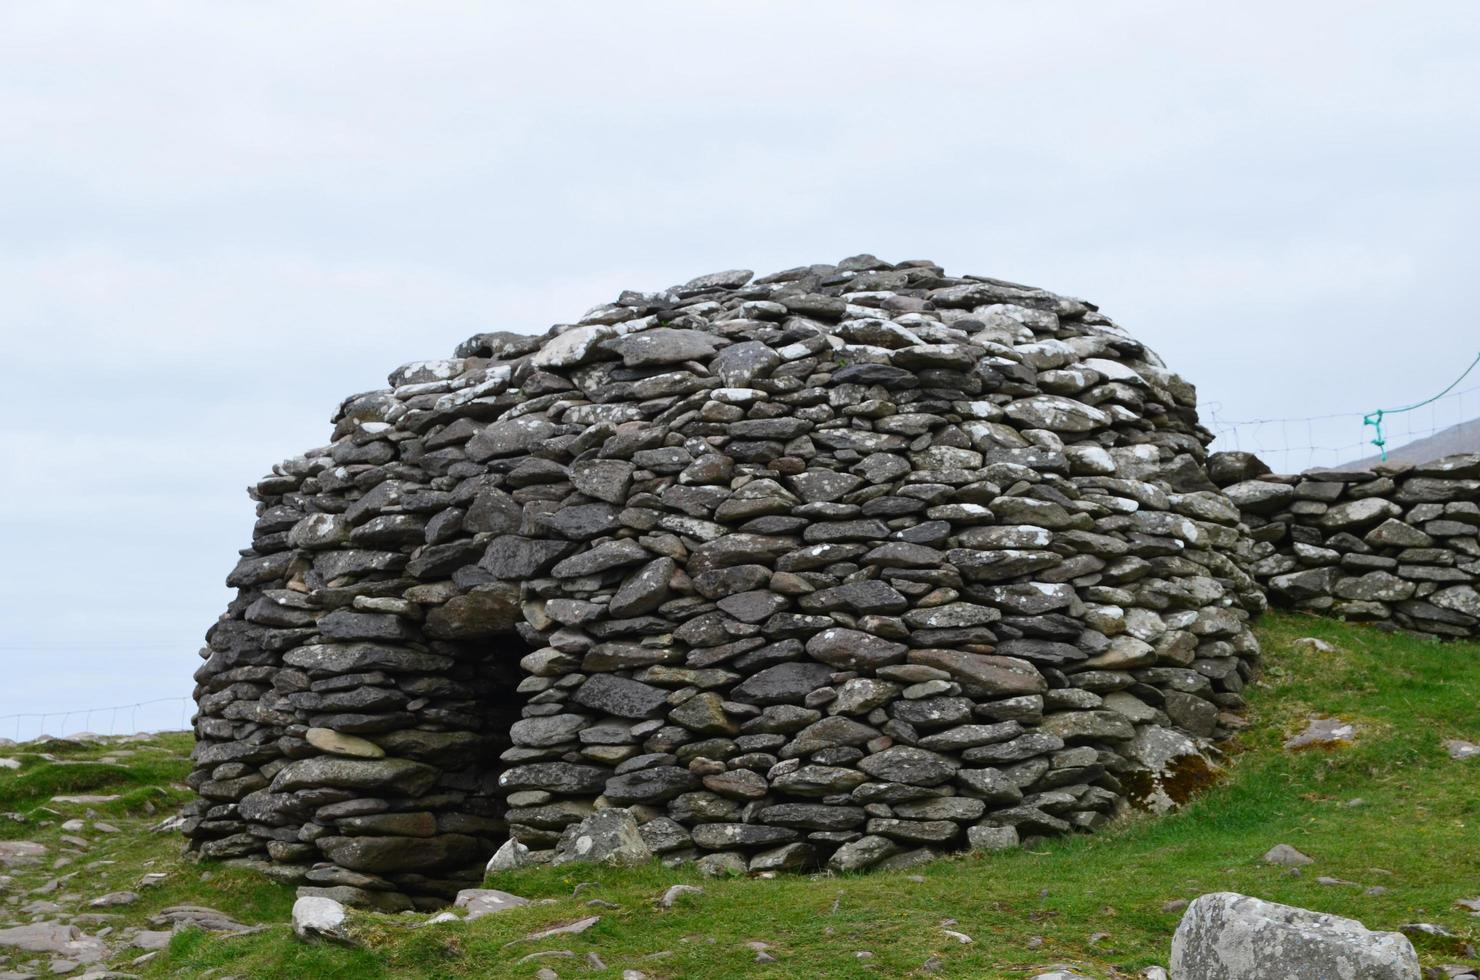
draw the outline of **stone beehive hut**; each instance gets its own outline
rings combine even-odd
[[[252,543],[228,579],[240,594],[210,633],[198,677],[192,845],[202,856],[269,859],[273,874],[384,907],[445,900],[510,836],[539,853],[596,807],[630,807],[652,849],[673,859],[716,854],[756,868],[863,867],[981,843],[1093,829],[1122,804],[1137,769],[1234,728],[1257,648],[1246,622],[1264,598],[1242,566],[1251,546],[1236,509],[1208,478],[1193,388],[1088,303],[993,279],[949,276],[929,261],[893,265],[865,256],[755,279],[746,271],[707,275],[659,293],[630,292],[539,338],[497,332],[470,338],[450,360],[409,364],[390,375],[390,388],[346,399],[335,418],[333,444],[280,464],[253,489],[259,515]]]

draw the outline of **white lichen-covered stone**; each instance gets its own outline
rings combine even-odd
[[[501,845],[488,861],[485,869],[487,873],[492,873],[515,870],[535,863],[527,858],[531,850],[516,839],[510,838]]]
[[[622,864],[639,864],[652,859],[653,852],[641,836],[635,819],[626,809],[613,808],[596,812],[572,827],[562,836],[551,864],[556,866],[571,863]]]
[[[1419,962],[1411,942],[1398,932],[1374,932],[1355,920],[1274,903],[1234,893],[1224,892],[1201,895],[1189,905],[1174,935],[1171,956],[1171,980],[1420,980]]]
[[[529,904],[528,900],[504,891],[493,889],[465,889],[458,892],[454,901],[454,907],[464,909],[468,921],[499,912]]]
[[[1144,783],[1144,789],[1131,799],[1133,803],[1152,812],[1163,813],[1175,808],[1217,776],[1218,768],[1193,737],[1171,728],[1153,724],[1139,725],[1127,749],[1127,755],[1137,767],[1137,774]],[[1113,710],[1128,703],[1120,699],[1106,705]]]
[[[296,899],[292,911],[292,922],[294,933],[299,939],[307,941],[325,940],[343,944],[354,944],[347,930],[347,910],[340,902],[324,897],[305,896]]]

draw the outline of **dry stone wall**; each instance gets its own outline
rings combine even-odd
[[[1371,470],[1313,470],[1297,475],[1275,475],[1251,453],[1218,453],[1211,458],[1210,473],[1239,508],[1257,544],[1258,560],[1249,568],[1266,588],[1270,601],[1283,606],[1449,637],[1474,637],[1480,619],[1480,454],[1453,455],[1426,464],[1381,466]]]
[[[1258,652],[1247,622],[1265,600],[1244,565],[1255,556],[1237,509],[1209,478],[1193,388],[1089,303],[994,279],[948,275],[931,262],[888,263],[864,256],[754,279],[749,271],[715,273],[657,293],[630,292],[539,338],[499,332],[472,337],[448,360],[408,364],[391,373],[389,388],[348,398],[334,418],[333,443],[280,464],[252,490],[259,512],[252,543],[228,578],[239,594],[210,633],[198,679],[191,846],[204,856],[245,860],[332,897],[389,908],[445,902],[511,836],[537,859],[595,808],[629,807],[653,852],[749,870],[901,864],[943,851],[1096,828],[1123,805],[1143,774],[1234,730]]]

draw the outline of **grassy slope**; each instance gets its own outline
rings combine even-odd
[[[355,977],[530,977],[543,964],[566,976],[618,976],[623,969],[639,969],[654,977],[831,977],[911,975],[936,956],[943,976],[1016,978],[1061,961],[1104,978],[1164,961],[1179,913],[1161,911],[1166,901],[1218,890],[1233,890],[1360,919],[1376,929],[1418,920],[1441,923],[1462,938],[1418,941],[1425,965],[1459,960],[1463,941],[1480,944],[1480,921],[1453,907],[1454,900],[1480,893],[1480,762],[1452,762],[1439,747],[1443,737],[1480,738],[1480,644],[1443,645],[1304,617],[1270,616],[1261,627],[1267,670],[1252,694],[1252,727],[1237,745],[1231,778],[1175,817],[1131,820],[1096,836],[1068,839],[1028,852],[943,860],[912,873],[714,882],[654,866],[631,870],[541,869],[490,878],[489,885],[550,902],[467,923],[405,929],[409,917],[356,916],[356,925],[370,951],[302,946],[285,928],[293,892],[232,868],[203,870],[180,861],[178,841],[167,835],[122,835],[97,842],[88,858],[115,861],[95,870],[84,897],[132,884],[144,870],[168,870],[171,879],[124,913],[121,921],[137,923],[163,905],[187,901],[214,906],[247,921],[279,924],[265,933],[237,938],[181,933],[167,952],[139,969],[147,976]],[[1336,713],[1361,726],[1355,746],[1332,752],[1284,753],[1279,742],[1313,712]],[[30,766],[18,777],[0,773],[0,810],[25,808],[63,777],[54,766]],[[114,784],[134,788],[125,804],[137,810],[159,784],[184,773],[179,756]],[[1259,855],[1284,841],[1317,859],[1301,876],[1260,864]],[[599,913],[602,922],[580,936],[516,943],[533,929]],[[660,910],[654,901],[669,884],[701,883],[705,892]],[[1290,641],[1307,634],[1331,641],[1337,654],[1296,655]],[[47,840],[56,830],[0,824],[0,836]],[[767,942],[777,963],[757,967],[747,941]],[[518,963],[529,952],[562,949],[577,956]],[[964,946],[941,931],[946,919],[975,940]],[[610,967],[603,973],[588,968],[583,957],[594,950]],[[1356,885],[1318,885],[1321,874],[1353,881]],[[617,909],[588,909],[592,897],[617,904]],[[1372,884],[1388,889],[1381,896],[1363,893]],[[572,898],[575,885],[596,882]]]

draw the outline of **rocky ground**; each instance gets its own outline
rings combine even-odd
[[[943,860],[899,871],[858,875],[704,878],[690,866],[618,868],[574,864],[496,874],[483,884],[518,900],[480,893],[441,915],[353,913],[294,937],[293,890],[247,868],[187,860],[170,820],[187,797],[188,737],[181,735],[0,744],[0,976],[289,977],[738,977],[767,976],[1154,977],[1170,963],[1172,935],[1189,901],[1204,893],[1230,891],[1349,918],[1410,937],[1430,977],[1461,977],[1480,967],[1480,835],[1476,835],[1476,785],[1480,785],[1480,649],[1278,614],[1259,627],[1268,665],[1251,698],[1253,726],[1237,742],[1224,779],[1186,810],[1164,819],[1136,818],[1101,833],[1004,853]]]

